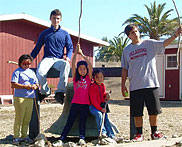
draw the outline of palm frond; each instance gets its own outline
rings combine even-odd
[[[132,23],[138,25],[139,28],[141,33],[141,36],[148,36],[153,39],[158,39],[162,36],[171,34],[176,28],[175,25],[178,19],[174,18],[175,19],[168,19],[171,14],[171,13],[173,10],[174,9],[167,10],[165,13],[164,11],[166,4],[167,3],[158,4],[157,6],[156,2],[155,0],[152,4],[151,2],[149,6],[145,4],[144,6],[147,10],[149,16],[147,17],[145,16],[143,17],[138,14],[133,14],[132,17],[128,18],[122,25],[128,24]]]

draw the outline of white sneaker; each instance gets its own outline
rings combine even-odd
[[[102,134],[101,138],[107,138],[109,137],[105,134]]]
[[[85,145],[86,143],[84,139],[80,139],[78,143],[80,145]]]
[[[123,141],[124,139],[120,137],[116,137],[116,136],[112,138],[114,140],[118,143],[123,143]]]
[[[62,140],[59,140],[53,143],[53,147],[59,147],[63,146],[63,144]]]

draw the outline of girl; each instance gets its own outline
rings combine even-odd
[[[90,62],[85,56],[82,52],[82,51],[79,44],[77,44],[77,48],[73,57],[72,62],[72,75],[73,79],[74,95],[72,100],[72,104],[70,110],[67,122],[61,135],[60,140],[56,142],[52,145],[57,146],[63,145],[62,144],[62,143],[66,138],[69,132],[72,127],[75,120],[78,114],[80,114],[79,129],[80,136],[78,137],[80,138],[79,143],[81,145],[86,144],[85,141],[85,134],[86,122],[89,110],[90,101],[89,100],[89,96],[88,92],[91,81],[92,75],[92,66]],[[77,54],[79,54],[83,57],[85,61],[79,61],[77,64],[77,69],[75,65]]]
[[[106,108],[104,108],[105,102],[109,100],[110,96],[109,97],[109,93],[106,93],[106,88],[103,82],[104,82],[104,76],[102,72],[103,71],[97,70],[96,69],[93,73],[93,75],[94,83],[92,83],[89,89],[89,93],[91,105],[90,105],[89,109],[92,115],[95,117],[98,130],[98,132],[102,131],[102,138],[109,137],[115,140],[116,140],[116,138],[112,128],[109,120],[108,117]],[[102,122],[102,113],[105,113],[105,117],[103,129],[101,130],[100,130]]]
[[[19,68],[18,68],[14,71],[12,75],[11,84],[12,88],[15,88],[14,95],[15,118],[14,127],[14,135],[13,144],[15,145],[19,145],[20,141],[20,140],[27,141],[25,142],[30,141],[28,138],[27,134],[29,123],[30,121],[33,108],[33,100],[35,97],[35,91],[33,91],[39,87],[38,82],[38,81],[34,72],[30,69],[29,68],[33,60],[31,56],[27,54],[25,54],[20,57],[18,62]],[[20,137],[20,129],[21,131],[21,140]]]

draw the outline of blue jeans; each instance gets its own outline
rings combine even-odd
[[[58,83],[56,92],[64,92],[66,91],[66,87],[68,82],[68,78],[70,70],[70,66],[69,62],[64,60],[65,59],[59,59],[54,57],[52,58],[43,58],[41,62],[39,64],[37,70],[37,77],[41,86],[41,88],[40,93],[43,94],[48,95],[50,92],[50,88],[48,86],[46,77],[48,72],[51,69],[49,68],[54,68],[59,71],[60,71],[60,78],[59,83]]]
[[[115,135],[112,128],[109,120],[108,117],[107,113],[105,113],[105,117],[104,124],[102,131],[102,134],[106,134],[108,137],[113,138],[115,137]],[[102,122],[102,116],[103,116],[101,111],[97,110],[92,104],[90,107],[89,105],[89,109],[92,115],[94,115],[96,122],[99,133],[100,131],[100,130]]]

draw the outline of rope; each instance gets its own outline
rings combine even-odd
[[[34,98],[35,109],[37,114],[38,121],[40,124],[40,118],[38,108],[37,104],[38,105],[36,101],[36,98]]]
[[[178,44],[177,57],[177,64],[179,67],[179,56],[180,44],[181,36],[181,32],[178,38]],[[176,4],[174,0],[172,0],[173,3],[178,17],[178,23],[179,27],[181,27],[180,16],[178,10],[176,6]]]
[[[80,10],[79,23],[79,30],[78,39],[78,43],[80,43],[80,36],[81,26],[81,22],[82,10],[82,0],[81,0],[80,5]]]

